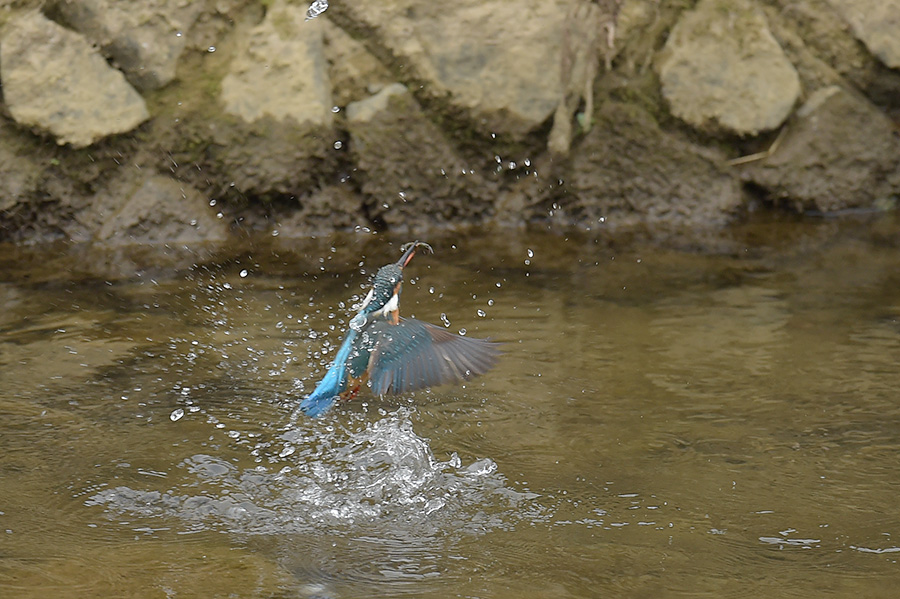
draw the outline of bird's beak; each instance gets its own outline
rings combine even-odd
[[[397,264],[401,269],[405,267],[411,261],[419,247],[423,248],[423,250],[432,253],[434,251],[428,243],[418,241],[411,242],[403,246],[404,252]]]

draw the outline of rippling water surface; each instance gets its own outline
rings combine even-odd
[[[249,239],[239,248],[1,248],[0,276],[0,597],[247,597],[721,597],[895,596],[900,564],[900,227],[895,217],[862,222],[760,223],[694,242],[649,243],[600,235],[497,231],[431,237],[436,255],[416,257],[407,270],[401,312],[503,342],[504,356],[495,371],[470,383],[385,399],[365,395],[314,421],[297,412],[297,399],[310,390],[335,351],[351,310],[377,266],[396,259],[403,239],[367,233],[309,240]]]

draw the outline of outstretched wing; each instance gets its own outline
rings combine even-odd
[[[452,382],[466,380],[485,373],[496,363],[499,353],[498,344],[487,340],[459,336],[437,326],[411,318],[401,320],[396,325],[383,321],[374,323],[369,331],[373,340],[368,371],[371,388],[375,394],[401,393]]]

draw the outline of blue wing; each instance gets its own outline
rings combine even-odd
[[[493,367],[499,356],[498,344],[488,340],[459,336],[437,326],[411,318],[401,319],[398,325],[383,321],[373,323],[366,329],[372,341],[366,349],[371,352],[368,369],[369,382],[373,392],[380,395],[391,393],[397,394],[447,383],[463,381],[485,373]]]
[[[330,408],[342,392],[347,389],[348,376],[347,361],[351,354],[358,331],[350,328],[338,352],[323,379],[319,382],[314,391],[301,402],[300,407],[306,414],[312,417],[318,417]]]

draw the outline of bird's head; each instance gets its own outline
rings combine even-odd
[[[361,314],[389,317],[396,322],[399,316],[399,295],[401,290],[403,275],[403,270],[413,258],[419,248],[429,252],[433,252],[431,246],[424,242],[416,241],[404,245],[401,249],[405,252],[396,263],[389,264],[380,268],[375,275],[372,288],[362,303],[360,310]]]

